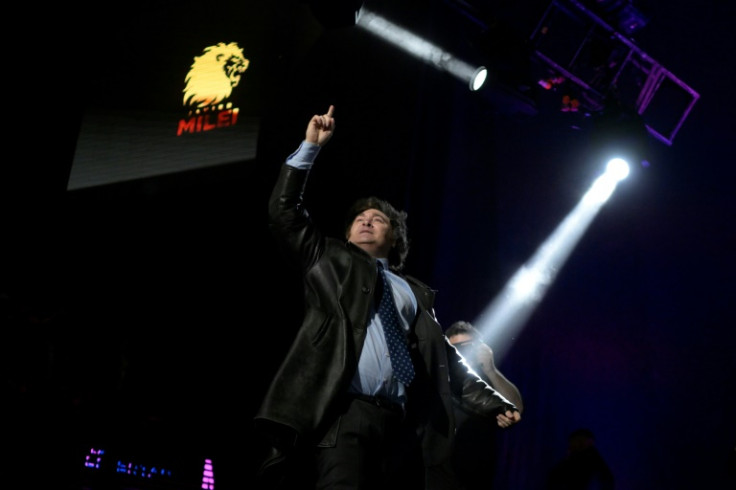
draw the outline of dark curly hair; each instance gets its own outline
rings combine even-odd
[[[406,222],[407,214],[405,211],[399,211],[388,202],[376,197],[372,196],[356,200],[348,210],[345,220],[345,235],[348,236],[353,222],[356,216],[369,209],[376,209],[382,212],[389,218],[393,235],[396,241],[394,246],[391,250],[388,257],[389,265],[392,270],[399,271],[403,269],[409,249],[408,231]]]
[[[466,334],[471,336],[477,340],[482,340],[481,334],[476,327],[469,322],[465,321],[457,321],[452,324],[446,329],[445,334],[448,338],[457,335]]]

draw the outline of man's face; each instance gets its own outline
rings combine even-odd
[[[387,258],[389,253],[395,242],[389,218],[382,212],[376,209],[368,209],[355,217],[350,228],[347,240],[361,248],[374,257]]]

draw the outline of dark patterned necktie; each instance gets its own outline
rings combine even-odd
[[[405,336],[401,328],[397,311],[390,285],[386,277],[382,262],[378,260],[378,271],[383,284],[382,291],[383,291],[378,310],[379,315],[383,324],[384,332],[387,342],[393,371],[396,378],[403,383],[408,386],[414,377],[414,370],[406,343]]]

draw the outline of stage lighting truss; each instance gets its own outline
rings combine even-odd
[[[562,106],[568,110],[583,110],[589,113],[598,113],[613,100],[635,112],[640,116],[650,134],[667,145],[672,145],[673,140],[698,99],[699,94],[632,42],[579,2],[575,0],[555,0],[549,5],[531,36],[532,56],[546,67],[547,76],[541,77],[538,84],[547,89],[557,88],[568,96],[568,103]],[[557,87],[567,86],[575,94],[564,93],[565,89]]]

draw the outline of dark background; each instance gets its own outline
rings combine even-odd
[[[355,197],[376,193],[408,211],[412,244],[407,271],[438,289],[437,314],[445,326],[459,319],[474,320],[577,201],[601,167],[593,151],[597,138],[588,117],[559,111],[559,95],[540,91],[523,45],[548,2],[471,2],[504,27],[500,50],[485,53],[502,78],[486,92],[471,93],[463,83],[345,23],[352,10],[326,1],[168,2],[160,1],[100,7],[58,5],[40,13],[20,5],[11,9],[8,18],[31,19],[20,38],[7,34],[6,123],[2,203],[4,212],[2,298],[4,386],[16,473],[29,483],[42,476],[61,488],[151,486],[151,480],[126,480],[106,467],[95,473],[81,466],[90,447],[105,447],[110,459],[172,467],[179,488],[198,485],[203,458],[214,458],[217,489],[245,488],[253,470],[251,419],[300,319],[300,279],[280,260],[266,226],[266,202],[280,164],[298,145],[309,117],[336,105],[337,131],[314,168],[306,198],[314,219],[332,233],[341,234],[342,211]],[[649,23],[634,36],[638,46],[702,95],[670,147],[653,139],[646,147],[648,166],[639,167],[606,204],[513,344],[497,361],[501,370],[521,389],[526,406],[522,423],[503,434],[499,488],[541,490],[546,471],[564,454],[567,434],[581,425],[592,429],[621,489],[733,488],[736,445],[733,258],[735,246],[732,154],[734,7],[726,2],[648,1],[633,3],[648,14]],[[71,192],[65,191],[82,118],[87,110],[154,108],[175,104],[192,55],[205,45],[236,40],[252,58],[242,88],[255,96],[242,104],[261,123],[256,159]],[[473,30],[438,1],[406,1],[396,12],[470,57]]]

